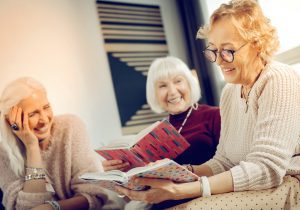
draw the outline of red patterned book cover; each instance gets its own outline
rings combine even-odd
[[[162,121],[159,121],[155,123],[143,130],[139,133],[130,139],[127,138],[120,141],[114,142],[108,146],[102,147],[96,150],[101,156],[108,160],[119,159],[130,163],[130,168],[133,168],[147,165],[149,162],[153,162],[165,158],[173,159],[175,158],[187,149],[190,145],[178,131],[166,120]]]
[[[192,182],[196,181],[200,178],[198,176],[172,160],[168,159],[163,159],[154,164],[142,167],[138,167],[130,170],[128,172],[124,172],[116,170],[109,171],[105,172],[87,173],[80,176],[80,178],[86,180],[94,182],[100,186],[110,190],[114,190],[115,185],[120,185],[129,189],[136,190],[143,190],[147,188],[147,186],[140,186],[136,185],[131,181],[133,177],[153,178],[166,179],[171,180],[177,183],[181,183]]]

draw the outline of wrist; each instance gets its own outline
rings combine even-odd
[[[174,200],[178,200],[190,198],[194,198],[202,196],[202,187],[200,182],[199,181],[195,181],[195,182],[182,183],[174,185],[174,187],[172,195],[173,195],[172,199]]]
[[[56,201],[47,201],[44,203],[51,206],[53,210],[61,210],[60,204]]]
[[[37,143],[30,143],[28,144],[24,144],[26,149],[26,152],[29,153],[36,153],[38,151],[39,153],[40,149],[39,144]]]

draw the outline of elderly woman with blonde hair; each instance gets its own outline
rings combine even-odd
[[[300,76],[289,66],[273,61],[272,57],[279,44],[275,29],[264,15],[258,3],[253,0],[234,0],[222,5],[210,16],[210,24],[199,29],[198,38],[208,38],[208,45],[204,52],[206,58],[211,62],[216,62],[220,67],[225,79],[228,83],[223,90],[220,102],[221,118],[221,132],[220,141],[215,156],[203,164],[193,167],[196,174],[200,177],[199,182],[177,184],[167,180],[136,179],[137,183],[151,186],[150,190],[143,192],[137,192],[118,187],[119,192],[124,194],[134,200],[143,200],[150,203],[157,203],[166,199],[199,198],[174,208],[181,209],[300,209],[300,175]]]
[[[86,133],[86,129],[81,120],[74,116],[70,115],[53,116],[52,108],[48,100],[45,88],[37,81],[31,78],[20,78],[7,85],[2,94],[0,100],[0,130],[1,134],[0,151],[0,167],[1,171],[0,182],[0,186],[3,192],[3,204],[7,210],[23,210],[32,209],[36,210],[83,209],[99,209],[104,207],[109,201],[106,194],[99,188],[97,188],[92,184],[84,182],[77,177],[83,173],[90,172],[101,171],[100,162],[96,154],[92,149]]]

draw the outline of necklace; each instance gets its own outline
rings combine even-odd
[[[244,90],[244,86],[242,85],[242,91],[241,89],[242,96],[245,100],[246,106],[245,113],[247,113],[249,104],[248,105],[249,99],[249,97],[252,89],[255,83],[259,78],[263,70],[260,71],[260,72],[256,77],[253,84],[250,89],[248,93],[246,95],[245,92],[243,90]]]
[[[244,88],[242,85],[242,96],[246,101],[245,100],[246,106],[245,113],[247,113],[248,109],[249,96],[252,89],[252,86],[250,89],[247,95],[245,94],[243,90]]]
[[[182,124],[181,123],[181,127],[178,129],[178,133],[181,133],[181,131],[186,122],[188,118],[191,114],[193,109],[193,107],[192,105],[188,112]],[[197,106],[196,110],[198,108]]]

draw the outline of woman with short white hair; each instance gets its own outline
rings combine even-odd
[[[3,193],[3,204],[7,210],[23,210],[32,209],[36,210],[83,209],[97,209],[101,208],[108,203],[107,195],[99,188],[95,188],[92,184],[84,182],[78,178],[82,173],[101,171],[100,162],[96,154],[92,149],[88,139],[85,127],[79,118],[69,115],[53,116],[52,108],[48,100],[45,88],[37,81],[31,78],[25,77],[16,80],[7,85],[2,94],[0,100],[0,130],[1,134],[0,149],[0,186]]]

